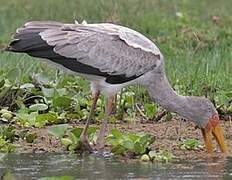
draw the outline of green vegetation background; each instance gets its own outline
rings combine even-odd
[[[136,30],[147,36],[155,42],[165,57],[167,74],[174,88],[180,93],[184,95],[207,95],[219,105],[228,105],[228,101],[231,97],[232,85],[232,21],[232,0],[171,0],[87,0],[0,0],[0,47],[5,47],[10,40],[16,28],[22,26],[25,22],[35,20],[52,20],[72,23],[75,19],[81,22],[84,18],[88,23],[107,22],[112,22],[126,26]],[[0,55],[0,78],[7,78],[8,73],[12,68],[19,67],[22,72],[18,78],[18,81],[24,83],[30,81],[29,75],[39,72],[43,72],[50,77],[54,77],[56,71],[47,67],[47,65],[39,63],[33,58],[26,55],[1,52]],[[136,97],[142,100],[149,101],[141,88],[135,87],[138,93]]]

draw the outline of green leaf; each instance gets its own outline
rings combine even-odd
[[[188,140],[184,140],[180,145],[180,149],[185,150],[195,150],[203,148],[202,147],[202,146],[199,141],[200,140],[194,139],[186,139]]]
[[[139,136],[135,134],[130,133],[126,136],[128,136],[128,138],[134,142],[136,142],[140,137]]]
[[[122,142],[122,145],[125,149],[132,150],[134,149],[134,143],[130,140],[126,140]]]
[[[21,75],[21,70],[18,68],[14,68],[10,70],[7,75],[8,80],[9,80],[14,83],[15,82],[18,80]]]
[[[32,143],[35,142],[35,141],[37,137],[36,133],[27,133],[26,136],[26,140],[28,143]]]
[[[62,138],[65,134],[69,126],[68,124],[63,124],[59,125],[56,125],[49,128],[48,131],[49,133],[57,137]]]
[[[73,143],[71,139],[67,138],[61,138],[61,143],[66,146],[68,146],[72,144]]]
[[[44,126],[47,122],[52,123],[58,122],[61,120],[58,120],[58,116],[54,113],[50,112],[49,113],[43,114],[38,114],[36,118],[36,122],[41,123],[45,123]]]
[[[21,84],[20,89],[27,89],[34,88],[34,85],[31,83],[26,83],[22,85]]]
[[[161,162],[165,162],[166,163],[172,160],[175,156],[171,153],[165,150],[159,150],[158,152],[152,151],[149,152],[149,157],[150,155],[151,159]]]
[[[42,87],[42,92],[45,97],[53,97],[54,95],[54,89],[52,88],[46,88]]]
[[[157,156],[157,152],[155,151],[151,151],[150,150],[149,155],[152,160]]]
[[[75,135],[74,133],[70,132],[69,137],[70,139],[73,143],[75,145],[78,143],[80,138],[76,136]]]
[[[75,134],[75,137],[80,138],[80,136],[83,130],[83,128],[75,128],[71,130],[71,134],[72,132],[74,136]]]
[[[121,145],[117,145],[119,146],[114,146],[111,150],[111,152],[115,154],[115,155],[124,154],[126,152],[125,148]]]
[[[46,74],[39,73],[34,75],[34,79],[40,84],[45,85],[49,84],[50,80],[48,77],[49,76],[44,75]]]
[[[67,94],[67,89],[65,88],[59,88],[61,89],[56,89],[56,90],[60,96],[68,95]]]
[[[141,145],[139,142],[136,142],[134,145],[134,150],[136,155],[140,155],[145,153],[146,149],[146,146]]]
[[[153,119],[157,111],[156,105],[153,103],[146,103],[144,106],[144,110],[146,115],[149,119]]]
[[[139,141],[143,146],[147,146],[153,143],[155,139],[154,137],[148,134],[144,134],[146,135],[141,136],[139,140]]]
[[[68,108],[70,105],[72,101],[72,99],[70,97],[66,96],[56,96],[58,97],[54,97],[53,100],[53,106],[57,108],[57,107],[64,108]]]
[[[121,138],[122,137],[122,133],[117,129],[113,129],[112,128],[111,133],[115,138]]]
[[[29,107],[30,110],[33,111],[43,111],[48,109],[48,106],[47,105],[42,103],[37,103],[39,104],[34,104]]]

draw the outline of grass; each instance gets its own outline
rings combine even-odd
[[[171,1],[167,0],[126,0],[101,0],[97,1],[93,0],[75,0],[71,1],[59,0],[42,0],[38,1],[34,0],[0,0],[0,48],[5,47],[10,40],[16,28],[22,26],[25,22],[35,20],[51,20],[67,22],[73,22],[76,18],[79,22],[85,19],[88,23],[103,22],[112,22],[126,26],[136,30],[142,33],[154,41],[165,56],[166,72],[169,80],[177,92],[184,95],[188,95],[207,96],[218,106],[222,107],[223,112],[227,112],[227,109],[231,109],[232,88],[232,43],[232,20],[231,11],[232,1],[228,0],[215,1],[207,0],[196,0],[192,1],[188,0],[175,0]],[[15,121],[21,125],[41,127],[54,123],[67,122],[71,119],[86,119],[91,103],[90,90],[87,82],[81,78],[60,72],[44,63],[42,63],[33,58],[23,54],[19,54],[0,52],[0,84],[3,84],[0,89],[1,108],[8,108],[13,115],[8,122]],[[145,90],[141,87],[127,87],[127,95],[122,96],[121,100],[118,106],[118,112],[116,119],[121,119],[125,113],[130,120],[142,114],[149,119],[153,118],[153,113],[159,110],[156,105],[152,103]],[[98,103],[97,116],[97,121],[105,117],[102,113],[104,108],[103,97]],[[33,110],[29,108],[37,103],[47,105],[45,110]],[[21,88],[24,83],[30,83],[34,87],[28,88]],[[50,120],[51,116],[59,119],[58,121]],[[37,97],[28,102],[28,100],[33,96]],[[142,109],[137,112],[135,107]],[[53,92],[52,97],[48,94]],[[46,120],[40,120],[46,117]],[[43,101],[39,96],[43,97]],[[134,90],[135,94],[131,93]]]
[[[139,31],[155,41],[165,56],[166,66],[168,77],[173,85],[180,93],[192,95],[205,95],[207,89],[215,89],[225,91],[230,90],[232,85],[231,76],[232,70],[231,51],[232,27],[230,26],[232,19],[229,8],[232,4],[229,0],[223,0],[223,2],[211,1],[189,1],[183,0],[168,2],[170,1],[158,1],[149,0],[145,1],[119,0],[120,1],[104,0],[96,2],[92,0],[87,2],[83,0],[72,1],[68,2],[61,0],[48,0],[34,1],[22,0],[18,1],[10,0],[8,1],[0,0],[1,6],[0,11],[1,15],[0,22],[0,44],[5,45],[10,40],[10,36],[14,33],[15,29],[27,21],[34,20],[52,20],[68,22],[73,22],[74,19],[81,21],[85,19],[89,22],[104,22],[106,21],[113,22],[127,26]],[[27,56],[4,53],[0,57],[0,64],[3,70],[20,65],[21,69],[26,70],[25,74],[35,73],[40,68],[33,59]],[[213,22],[212,18],[213,16],[221,18],[217,21]]]

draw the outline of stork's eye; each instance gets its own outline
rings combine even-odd
[[[214,114],[212,117],[213,120],[218,120],[219,118],[218,114]]]

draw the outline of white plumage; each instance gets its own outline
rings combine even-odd
[[[104,148],[104,139],[108,117],[111,113],[113,98],[117,91],[126,86],[134,84],[142,84],[148,91],[153,100],[171,112],[175,112],[190,120],[194,121],[202,130],[208,152],[212,152],[212,144],[209,138],[211,132],[215,136],[223,152],[227,151],[220,128],[218,115],[216,110],[212,103],[207,99],[202,97],[180,96],[173,90],[168,81],[165,74],[163,56],[155,44],[150,40],[138,32],[128,28],[113,24],[107,23],[91,24],[74,22],[76,24],[65,24],[57,22],[48,22],[38,21],[36,22],[29,22],[17,30],[13,40],[6,50],[15,52],[26,53],[32,56],[46,59],[62,67],[78,74],[91,81],[91,88],[93,95],[93,103],[90,114],[85,128],[81,136],[81,141],[86,149],[90,151],[91,149],[87,139],[87,131],[91,117],[94,113],[95,107],[100,91],[107,95],[106,110],[106,116],[101,127],[97,143],[99,151]]]

